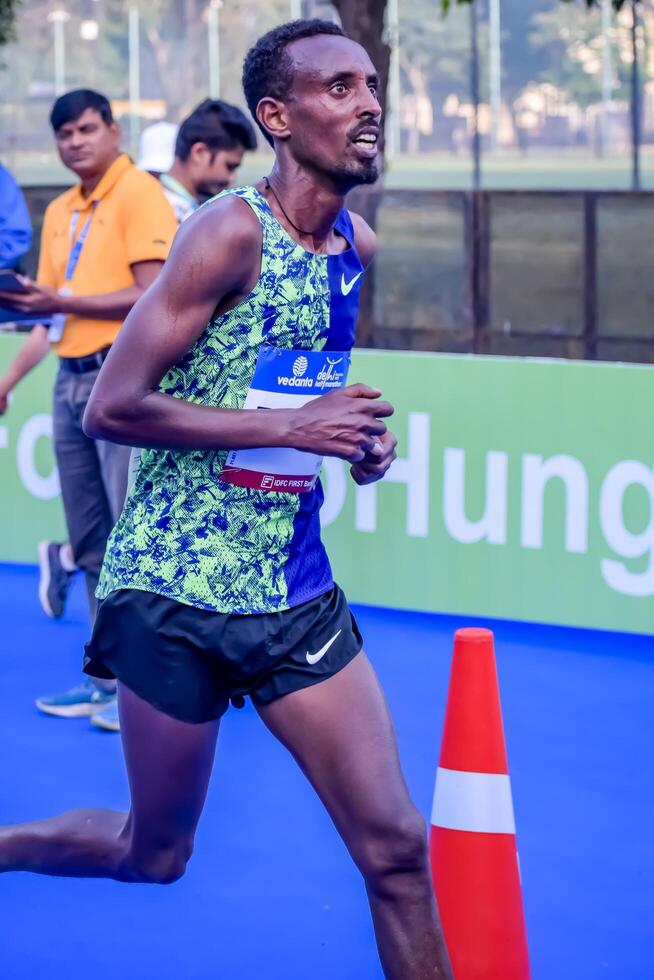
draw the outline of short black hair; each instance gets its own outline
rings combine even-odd
[[[254,150],[256,146],[256,136],[253,127],[243,112],[235,106],[220,100],[205,99],[193,111],[180,125],[176,140],[175,157],[183,161],[187,160],[194,143],[203,143],[214,153],[220,150],[229,150],[240,146],[247,150]]]
[[[50,114],[50,124],[55,132],[63,125],[79,118],[85,110],[90,109],[97,111],[107,126],[115,122],[109,100],[102,94],[90,89],[77,89],[64,94],[55,101]]]
[[[293,81],[293,68],[291,60],[286,51],[287,46],[295,41],[320,35],[346,36],[341,27],[330,21],[316,18],[307,20],[297,20],[280,25],[262,36],[248,52],[244,61],[242,81],[245,97],[251,114],[268,142],[273,146],[273,139],[257,119],[256,110],[259,102],[266,97],[282,100],[287,99],[291,92]]]

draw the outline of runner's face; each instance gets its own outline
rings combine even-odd
[[[375,182],[379,174],[378,151],[381,111],[378,99],[378,76],[370,59],[362,47],[348,38],[330,35],[320,35],[294,42],[288,46],[287,52],[294,65],[294,77],[291,97],[285,104],[290,135],[289,148],[298,162],[326,173],[346,188],[359,184]]]
[[[245,151],[240,147],[227,150],[212,151],[204,144],[196,144],[192,149],[194,161],[193,181],[197,198],[201,200],[209,198],[221,192],[233,184]],[[198,152],[193,154],[197,146]]]
[[[120,134],[116,123],[107,125],[97,110],[88,108],[77,119],[64,123],[55,133],[56,146],[63,164],[83,180],[105,172],[118,154]]]

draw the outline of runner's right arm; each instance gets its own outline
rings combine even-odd
[[[392,406],[380,400],[381,392],[360,384],[326,394],[299,409],[233,410],[194,404],[156,390],[167,371],[182,358],[200,337],[212,317],[234,307],[252,291],[260,274],[262,239],[260,224],[248,205],[232,196],[200,210],[181,226],[161,275],[134,307],[128,316],[102,368],[87,407],[83,426],[89,436],[141,447],[195,449],[293,448],[356,462],[383,451],[378,440],[387,432],[383,419],[393,414]]]

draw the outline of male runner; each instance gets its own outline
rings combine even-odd
[[[257,147],[253,127],[240,109],[223,101],[206,99],[182,122],[176,134],[173,164],[165,171],[160,173],[158,179],[179,223],[190,216],[206,198],[215,195],[232,184],[245,152]],[[120,723],[117,703],[115,699],[92,717],[92,724],[106,731],[119,732]],[[137,469],[140,454],[134,448],[131,455]],[[152,158],[149,162],[157,162]]]
[[[424,822],[407,796],[386,704],[342,592],[334,585],[319,533],[320,484],[314,482],[321,455],[349,460],[353,477],[360,485],[383,477],[394,457],[396,441],[382,420],[393,412],[377,391],[360,383],[341,388],[352,343],[360,278],[374,251],[374,235],[361,219],[342,207],[347,190],[377,178],[376,144],[380,117],[376,73],[365,51],[330,23],[313,20],[283,25],[263,37],[245,58],[244,85],[248,104],[277,156],[267,182],[228,193],[198,211],[182,226],[161,276],[131,313],[103,368],[85,416],[89,434],[145,446],[137,478],[109,545],[98,593],[102,601],[86,661],[87,672],[117,677],[123,742],[132,796],[130,814],[101,810],[81,810],[0,831],[0,868],[61,875],[104,876],[125,881],[169,882],[181,876],[189,859],[213,761],[219,719],[230,701],[250,695],[264,723],[291,751],[323,800],[365,880],[385,976],[399,980],[452,976],[440,929],[428,867]]]

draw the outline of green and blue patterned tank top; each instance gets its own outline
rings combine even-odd
[[[142,451],[137,476],[109,541],[97,593],[100,599],[119,589],[138,589],[159,594],[188,605],[224,613],[265,613],[290,608],[328,591],[333,585],[331,570],[320,536],[319,513],[323,498],[320,480],[297,460],[311,454],[285,451],[296,459],[274,460],[262,449],[234,455],[221,450],[186,451],[154,449]],[[344,383],[353,342],[363,267],[355,248],[351,218],[344,208],[334,225],[350,246],[338,255],[315,255],[296,243],[276,220],[265,197],[253,186],[225,192],[239,196],[256,213],[262,228],[261,273],[251,293],[236,307],[211,320],[193,347],[166,373],[159,386],[162,392],[195,403],[234,409],[299,404],[293,396],[314,396]],[[277,488],[300,487],[306,492],[286,492]]]

